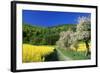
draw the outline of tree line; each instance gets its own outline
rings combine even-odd
[[[59,34],[63,31],[66,31],[71,30],[76,31],[76,25],[74,24],[66,24],[55,26],[49,27],[45,27],[35,26],[28,24],[23,24],[23,43],[27,43],[35,45],[55,45],[58,40],[59,40],[60,36]]]

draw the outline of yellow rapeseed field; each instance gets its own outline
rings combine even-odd
[[[23,63],[30,62],[41,62],[45,60],[45,57],[43,56],[48,55],[54,51],[54,47],[48,46],[38,46],[27,44],[23,44],[22,55],[22,59]]]
[[[78,47],[77,51],[82,52],[86,51],[87,48],[86,47],[85,43],[80,43],[79,45],[78,43]],[[91,47],[90,43],[89,42],[89,47]],[[72,49],[75,50],[74,46]]]

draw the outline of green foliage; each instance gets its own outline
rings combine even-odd
[[[60,32],[70,30],[68,29],[75,31],[76,27],[76,25],[67,24],[66,26],[66,24],[62,25],[55,26],[46,28],[47,27],[34,26],[27,24],[23,24],[23,43],[27,43],[35,45],[55,45],[56,43],[57,40],[58,42],[60,35],[59,37]]]

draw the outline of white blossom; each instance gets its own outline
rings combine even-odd
[[[78,24],[77,25],[77,34],[79,35],[77,35],[80,40],[82,40],[87,39],[85,40],[90,39],[91,35],[91,26],[90,17],[79,17],[78,22],[80,23]]]
[[[57,40],[57,45],[59,48],[68,49],[73,45],[77,47],[77,44],[79,40],[85,41],[86,40],[90,40],[91,34],[91,28],[90,17],[79,17],[78,20],[77,29],[76,27],[76,32],[70,31],[72,30],[68,31],[64,31],[60,33],[60,37],[58,41]]]

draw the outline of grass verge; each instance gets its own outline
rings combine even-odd
[[[85,52],[79,52],[71,50],[58,49],[64,54],[64,55],[72,59],[73,60],[83,60],[90,59],[91,58],[90,54],[89,56],[85,56]]]

